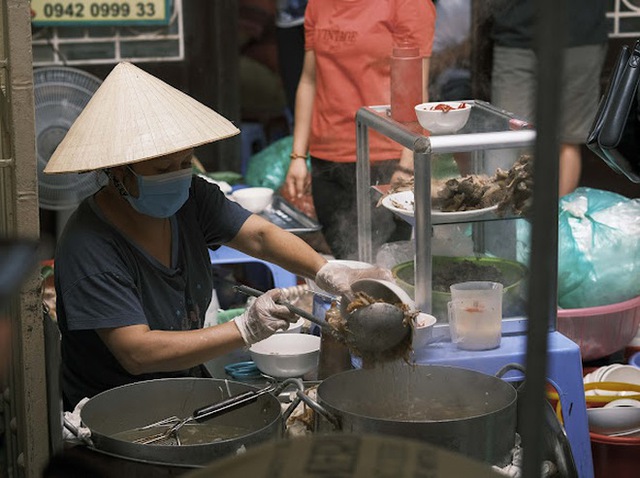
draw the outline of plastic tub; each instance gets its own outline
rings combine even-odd
[[[494,267],[503,275],[503,316],[507,317],[518,315],[522,300],[521,299],[525,282],[526,270],[525,266],[515,261],[500,258],[488,257],[457,257],[433,256],[432,261],[434,271],[443,270],[464,262],[469,262],[477,267],[472,274],[460,278],[458,282],[492,280],[496,280],[485,274],[491,274]],[[415,294],[414,261],[407,261],[396,265],[391,269],[397,284],[402,288],[413,298]],[[451,299],[451,292],[437,291],[432,291],[432,314],[441,322],[447,322],[447,304]],[[492,268],[487,272],[483,272],[483,267]]]
[[[604,357],[621,350],[635,337],[640,323],[640,296],[623,302],[608,305],[576,309],[559,309],[557,313],[557,330],[578,344],[580,348],[583,362]]]
[[[640,456],[640,437],[616,437],[591,433],[590,434],[594,471],[594,478],[637,478],[639,473],[638,460]]]

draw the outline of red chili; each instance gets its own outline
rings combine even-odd
[[[447,112],[452,110],[453,108],[450,106],[446,104],[439,104],[431,108],[434,111],[440,111]]]
[[[440,111],[445,112],[445,113],[454,109],[465,109],[467,104],[463,102],[458,105],[458,107],[454,108],[446,104],[442,103],[435,106],[430,109],[433,111]]]

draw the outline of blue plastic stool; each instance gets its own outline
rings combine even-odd
[[[267,146],[267,138],[265,132],[264,127],[261,123],[253,122],[243,122],[240,127],[241,147],[241,173],[244,177],[247,171],[250,159],[253,154],[263,149]]]
[[[594,474],[584,392],[582,363],[579,346],[559,332],[551,332],[548,338],[548,363],[547,378],[557,391],[560,398],[566,433],[571,447],[579,478],[593,478]],[[503,336],[499,349],[484,351],[468,351],[459,349],[451,342],[433,344],[415,352],[415,363],[424,365],[431,364],[452,365],[493,375],[503,366],[509,363],[518,363],[524,366],[526,350],[526,335],[521,335]],[[515,375],[510,371],[505,379],[512,379]],[[519,379],[524,378],[519,374]]]
[[[250,256],[229,247],[223,246],[214,251],[210,250],[209,252],[211,263],[215,265],[224,264],[258,263],[264,265],[271,273],[275,288],[284,288],[297,285],[297,276],[294,274],[274,264]]]

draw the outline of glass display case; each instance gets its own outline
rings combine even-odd
[[[503,310],[501,345],[490,350],[461,350],[451,342],[447,311],[440,311],[431,342],[414,351],[414,363],[452,365],[479,371],[492,375],[509,364],[520,364],[526,372],[527,391],[523,395],[523,408],[540,414],[527,413],[521,429],[524,444],[540,442],[544,411],[542,406],[545,384],[551,384],[558,392],[562,409],[573,411],[563,416],[565,429],[579,478],[593,478],[593,470],[582,376],[582,364],[579,346],[555,330],[556,309],[555,282],[557,254],[557,229],[551,221],[557,221],[557,195],[550,188],[557,188],[557,164],[552,155],[545,155],[532,166],[532,176],[544,178],[545,182],[534,182],[535,198],[525,216],[492,209],[463,214],[444,214],[432,209],[432,182],[435,162],[448,155],[450,160],[465,159],[465,173],[493,175],[497,168],[509,169],[523,154],[549,152],[553,136],[546,127],[541,129],[539,139],[531,125],[486,102],[476,100],[465,102],[472,105],[466,125],[454,134],[429,135],[418,123],[400,124],[390,117],[388,105],[359,108],[356,117],[357,160],[358,253],[361,261],[375,263],[373,238],[372,210],[377,198],[389,191],[389,185],[372,184],[369,142],[370,130],[387,137],[412,152],[414,157],[413,214],[396,213],[413,224],[413,283],[416,308],[430,314],[439,303],[432,291],[434,262],[432,232],[442,225],[461,225],[470,230],[474,255],[518,259],[517,224],[530,224],[530,250],[522,264],[527,267],[522,313],[506,317]],[[540,454],[524,465],[524,476],[539,476]],[[460,176],[461,162],[456,162],[455,175]],[[523,374],[508,380],[524,380]],[[451,250],[454,256],[460,250],[454,246]]]
[[[447,321],[443,314],[442,296],[432,294],[433,279],[432,228],[442,224],[464,224],[470,231],[473,249],[472,254],[503,259],[511,264],[517,264],[516,237],[515,222],[503,220],[520,218],[508,212],[498,213],[496,206],[459,212],[444,213],[432,210],[432,172],[435,160],[453,162],[454,156],[459,167],[464,161],[466,172],[491,176],[497,169],[508,170],[523,152],[534,145],[536,134],[531,125],[488,103],[476,100],[465,102],[471,105],[470,115],[465,125],[454,134],[429,135],[418,123],[398,123],[390,117],[388,106],[361,107],[356,116],[357,146],[358,231],[359,259],[366,262],[375,262],[372,237],[371,194],[384,194],[385,185],[372,185],[370,177],[369,138],[371,128],[413,152],[414,158],[413,214],[398,213],[414,226],[415,259],[413,285],[416,307],[424,312],[433,313],[438,319],[438,327],[446,333]],[[519,313],[509,313],[503,324],[503,332],[525,331],[524,321]]]

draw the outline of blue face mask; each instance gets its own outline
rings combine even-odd
[[[138,198],[129,195],[125,196],[134,209],[143,214],[158,218],[166,218],[171,216],[177,212],[188,199],[192,176],[192,169],[188,168],[173,172],[160,174],[151,176],[145,176],[137,174],[130,168],[129,168],[136,177],[138,189]]]

